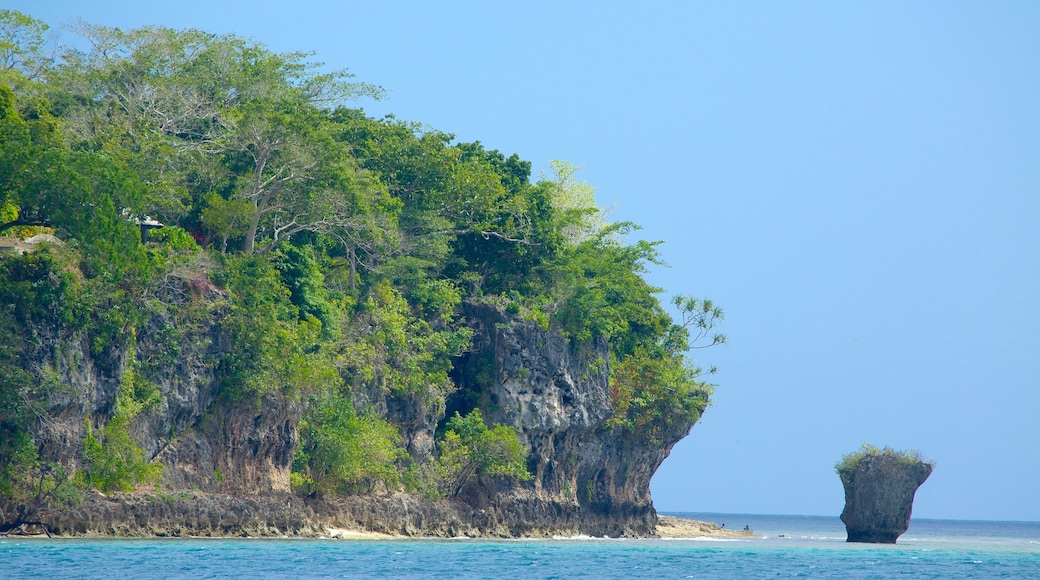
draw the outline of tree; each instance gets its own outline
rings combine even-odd
[[[577,180],[575,174],[582,169],[564,161],[553,160],[549,162],[552,173],[550,178],[542,178],[551,183],[553,188],[552,203],[561,217],[562,234],[568,243],[574,245],[589,239],[607,226],[606,217],[610,212],[599,207],[595,200],[593,187],[586,182]]]
[[[439,444],[440,456],[438,460],[444,470],[446,495],[453,497],[458,495],[473,475],[499,475],[524,480],[532,478],[526,466],[527,449],[520,443],[515,429],[508,426],[496,425],[489,429],[485,423],[479,409],[475,409],[463,417],[457,411],[446,423],[446,430]]]
[[[21,86],[27,81],[33,81],[40,77],[42,71],[53,62],[53,58],[44,54],[45,34],[49,28],[47,24],[30,16],[14,10],[2,9],[0,13],[0,82],[13,89]]]
[[[296,487],[306,494],[367,493],[379,483],[383,483],[388,489],[394,489],[399,483],[398,463],[404,461],[408,456],[401,442],[401,436],[395,427],[372,412],[357,413],[349,399],[338,395],[332,396],[313,405],[300,424],[300,442],[294,464]]]
[[[202,211],[200,218],[201,224],[221,239],[221,254],[226,253],[229,239],[244,236],[255,212],[255,207],[246,200],[236,199],[226,199],[213,192],[207,199],[207,205]]]
[[[215,35],[197,31],[149,27],[128,31],[84,24],[76,30],[91,43],[91,51],[66,51],[62,65],[51,74],[53,95],[75,138],[92,149],[105,151],[137,172],[149,187],[145,211],[173,221],[193,219],[192,205],[199,209],[214,190],[227,200],[244,200],[254,208],[243,234],[243,252],[262,254],[296,233],[311,231],[350,237],[355,230],[373,227],[373,220],[357,217],[364,198],[382,196],[381,188],[352,162],[348,152],[327,135],[327,108],[360,96],[380,96],[379,88],[349,81],[346,71],[318,72],[321,63],[310,62],[306,53],[274,54],[260,45],[232,35]],[[210,226],[223,220],[210,213]]]
[[[329,138],[330,125],[325,113],[291,108],[288,102],[279,107],[263,106],[247,108],[228,140],[229,166],[240,169],[232,179],[235,198],[249,202],[254,209],[244,237],[243,250],[247,253],[264,253],[295,234],[306,231],[338,236],[348,245],[359,237],[358,231],[377,226],[378,220],[369,219],[370,213],[395,206],[385,195],[385,189],[370,175],[356,165],[345,147]],[[266,242],[261,248],[255,247],[258,237]]]
[[[0,85],[0,206],[9,208],[7,221],[0,223],[0,233],[15,226],[43,226],[55,228],[60,237],[76,239],[83,243],[89,275],[107,274],[121,280],[131,269],[142,275],[146,268],[136,226],[123,216],[123,208],[133,211],[141,206],[142,187],[135,175],[121,167],[108,156],[89,151],[72,150],[65,146],[57,125],[47,112],[46,103],[32,99],[23,117],[9,88]]]

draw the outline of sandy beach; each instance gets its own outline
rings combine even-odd
[[[354,529],[332,528],[327,528],[327,536],[331,538],[348,539],[391,539],[404,537],[375,532]]]
[[[706,522],[669,516],[660,516],[657,528],[657,535],[661,538],[689,538],[708,537],[731,538],[754,537],[754,530],[733,530],[725,529],[713,522]]]

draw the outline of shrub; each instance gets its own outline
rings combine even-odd
[[[348,398],[335,396],[314,407],[300,423],[300,439],[294,464],[292,486],[305,495],[320,494],[363,493],[372,491],[380,482],[390,489],[396,488],[399,483],[398,464],[409,456],[402,446],[400,435],[395,427],[372,412],[358,414]]]
[[[475,409],[463,417],[457,411],[446,423],[446,430],[438,444],[440,453],[434,473],[439,478],[438,487],[441,493],[450,497],[457,496],[473,475],[500,475],[527,481],[532,477],[526,466],[527,450],[519,440],[516,430],[510,426],[496,425],[489,429],[485,423],[479,409]]]
[[[861,461],[868,457],[880,457],[885,456],[896,459],[901,463],[909,464],[926,463],[919,450],[910,450],[898,451],[888,447],[880,448],[868,443],[863,443],[859,450],[844,455],[835,466],[836,470],[843,482],[846,482],[857,469]]]
[[[142,450],[130,436],[129,427],[131,419],[146,408],[156,403],[160,396],[157,389],[150,383],[142,382],[138,388],[133,366],[133,349],[129,354],[130,363],[127,368],[116,401],[116,412],[105,426],[95,431],[89,419],[85,419],[86,433],[83,456],[86,467],[76,475],[77,484],[104,492],[117,491],[131,491],[139,484],[158,484],[161,475],[162,465],[147,461]]]
[[[174,253],[189,253],[193,254],[199,252],[200,248],[192,235],[184,229],[174,226],[166,226],[151,232],[149,235],[149,239],[167,248]]]

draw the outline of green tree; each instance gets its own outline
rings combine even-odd
[[[446,423],[446,430],[438,444],[440,453],[438,461],[443,479],[443,492],[450,497],[457,496],[474,475],[497,475],[526,480],[532,477],[526,466],[527,450],[519,440],[515,429],[508,426],[496,425],[489,429],[478,408],[462,417],[457,411]]]
[[[553,160],[549,163],[552,176],[542,178],[552,184],[552,203],[560,217],[562,234],[568,243],[574,245],[590,239],[607,226],[606,217],[609,212],[600,208],[595,200],[594,188],[586,182],[577,180],[576,175],[581,168],[564,161]]]
[[[609,226],[590,239],[566,249],[551,263],[546,265],[552,285],[546,293],[555,298],[551,307],[559,324],[578,341],[603,339],[609,342],[614,353],[619,356],[633,352],[637,345],[653,341],[668,330],[671,320],[656,297],[660,289],[647,283],[642,276],[646,271],[646,264],[661,264],[657,248],[661,242],[638,241],[634,244],[622,244],[618,239],[635,229],[634,225],[623,222]]]
[[[201,214],[201,224],[221,239],[221,254],[226,253],[229,239],[243,237],[246,233],[255,212],[254,206],[244,199],[226,199],[215,193],[211,193],[207,198],[207,204]]]
[[[370,225],[357,217],[360,197],[380,195],[380,188],[353,164],[349,153],[328,137],[326,108],[360,96],[379,97],[380,89],[352,81],[346,71],[320,72],[321,63],[311,62],[305,53],[276,54],[257,44],[233,35],[215,35],[198,31],[148,27],[128,31],[84,24],[76,30],[91,44],[91,51],[65,51],[62,64],[51,75],[53,96],[76,141],[107,153],[139,174],[148,186],[146,210],[173,221],[197,219],[207,196],[216,190],[225,200],[243,200],[254,207],[242,235],[245,253],[264,253],[294,234],[306,231],[336,232]],[[221,209],[241,216],[240,208],[219,207],[207,217],[208,226],[228,230],[234,220]]]
[[[0,137],[4,145],[0,148],[0,205],[14,209],[8,214],[15,218],[0,224],[0,233],[12,227],[33,225],[53,227],[61,238],[77,240],[82,243],[87,274],[91,276],[106,275],[115,280],[138,279],[147,276],[148,264],[138,240],[137,227],[122,213],[124,209],[134,210],[140,207],[142,188],[136,177],[104,155],[67,148],[54,120],[47,112],[44,102],[32,101],[24,115],[20,112],[10,89],[0,86]]]
[[[305,495],[364,493],[371,492],[380,482],[389,490],[393,490],[400,484],[399,467],[408,457],[396,427],[372,412],[357,413],[349,399],[339,395],[333,395],[314,403],[300,424],[300,441],[294,463],[294,486]]]
[[[216,282],[225,286],[232,297],[228,314],[220,322],[221,330],[227,334],[231,350],[222,357],[217,366],[217,373],[221,387],[221,396],[233,403],[255,400],[266,394],[298,396],[337,382],[338,378],[331,361],[330,344],[321,339],[321,323],[312,316],[300,316],[300,310],[291,300],[292,292],[285,284],[278,270],[265,257],[227,257],[224,267],[214,277]]]
[[[689,350],[709,347],[726,343],[725,334],[713,332],[716,326],[724,317],[723,311],[711,301],[679,295],[673,299],[673,305],[680,311],[680,323],[670,325],[667,331],[637,345],[628,353],[613,352],[611,358],[610,393],[614,413],[607,425],[619,428],[651,444],[660,444],[666,436],[685,435],[681,431],[698,420],[708,405],[714,385],[701,379],[706,374],[715,374],[717,368],[713,367],[705,371],[687,354]],[[696,332],[690,337],[691,329]]]
[[[351,322],[342,352],[342,371],[348,383],[356,389],[403,395],[418,394],[430,404],[455,388],[449,377],[453,357],[458,357],[468,346],[473,332],[454,319],[454,310],[461,298],[451,283],[429,282],[416,291],[420,304],[414,308],[389,282],[383,281],[374,286]]]
[[[0,82],[13,89],[20,88],[27,81],[34,81],[39,78],[44,69],[50,66],[54,58],[44,53],[46,44],[45,35],[49,28],[46,23],[20,12],[8,9],[0,9]]]

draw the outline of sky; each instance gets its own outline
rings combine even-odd
[[[920,451],[936,468],[915,496],[914,517],[1040,521],[1040,426],[1040,2],[960,2],[589,2],[289,2],[6,0],[2,6],[31,14],[72,40],[62,26],[77,21],[127,28],[149,25],[237,33],[277,51],[314,51],[317,59],[388,90],[385,100],[358,102],[372,117],[391,113],[533,162],[536,177],[555,158],[578,165],[614,221],[636,221],[642,239],[663,241],[662,254],[669,267],[653,267],[648,276],[666,299],[678,293],[709,297],[724,308],[729,344],[696,352],[699,363],[719,366],[712,406],[656,473],[650,488],[658,511],[840,515],[845,497],[833,464],[863,443]]]

